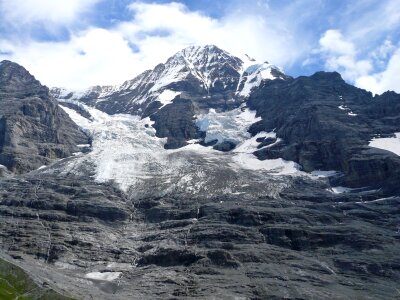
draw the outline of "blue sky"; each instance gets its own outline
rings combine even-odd
[[[283,68],[286,73],[293,76],[308,75],[320,70],[339,71],[348,82],[377,93],[389,90],[400,92],[400,81],[397,77],[400,72],[400,4],[398,0],[252,0],[245,1],[231,0],[166,1],[100,0],[0,0],[0,59],[10,59],[23,65],[46,85],[82,88],[96,84],[118,84],[165,60],[183,47],[193,44],[214,44],[238,56],[246,53],[262,61],[266,60]]]

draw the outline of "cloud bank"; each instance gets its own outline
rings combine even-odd
[[[132,78],[141,72],[156,65],[183,48],[192,44],[214,44],[236,55],[248,54],[260,60],[268,60],[278,65],[284,66],[292,64],[306,50],[301,47],[303,43],[288,32],[287,28],[273,19],[259,13],[233,11],[218,18],[212,18],[198,11],[191,11],[182,3],[151,4],[139,2],[128,5],[131,15],[131,20],[118,22],[112,28],[102,28],[90,26],[82,30],[70,31],[70,38],[65,41],[55,41],[21,40],[16,37],[0,40],[1,58],[11,59],[23,65],[34,73],[44,83],[51,86],[66,86],[76,88],[81,88],[97,84],[116,84]],[[3,0],[2,14],[6,14],[9,22],[21,18],[24,24],[39,22],[50,22],[54,27],[72,23],[89,8],[95,6],[96,0],[72,1],[65,7],[58,7],[53,0],[32,0],[26,1],[19,0],[14,3],[5,5]],[[31,10],[36,3],[42,10]]]
[[[400,92],[400,88],[394,76],[400,69],[400,41],[396,32],[400,29],[400,13],[395,9],[397,0],[367,1],[320,1],[308,0],[278,1],[273,0],[225,1],[219,6],[218,14],[211,14],[196,1],[196,9],[187,2],[141,2],[117,1],[124,9],[112,15],[124,14],[124,18],[112,19],[107,25],[95,21],[107,13],[107,9],[114,9],[116,1],[96,0],[74,0],[64,1],[42,0],[0,0],[0,59],[10,59],[23,65],[47,86],[62,86],[79,89],[98,84],[102,85],[117,84],[131,78],[165,60],[176,52],[191,44],[214,44],[238,56],[246,53],[262,61],[266,60],[282,67],[291,75],[298,75],[323,69],[339,71],[348,82],[377,93],[390,89]]]

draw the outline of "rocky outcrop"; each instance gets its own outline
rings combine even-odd
[[[158,137],[162,138],[166,137],[168,142],[164,145],[166,149],[175,149],[187,145],[187,141],[193,139],[197,139],[202,135],[193,121],[194,119],[195,110],[192,102],[188,99],[183,99],[178,96],[171,105],[168,105],[162,108],[150,116],[151,120],[155,122],[153,126],[156,130]]]
[[[282,158],[298,162],[305,171],[322,170],[336,170],[344,172],[343,184],[357,187],[366,186],[378,186],[394,181],[398,184],[400,161],[398,156],[392,153],[368,147],[368,142],[378,135],[400,131],[399,114],[400,96],[394,93],[387,93],[373,97],[371,93],[357,88],[345,83],[338,73],[318,72],[312,76],[293,79],[266,81],[260,88],[255,90],[250,97],[248,104],[251,108],[257,110],[257,114],[262,117],[262,121],[252,125],[249,131],[253,134],[264,131],[270,132],[274,130],[281,141],[271,146],[265,147],[262,140],[259,150],[255,153],[260,159]]]
[[[74,152],[80,151],[77,144],[88,144],[88,138],[58,105],[56,101],[51,97],[47,88],[41,84],[21,66],[8,61],[3,61],[0,65],[0,164],[5,166],[14,173],[23,173],[47,164],[55,159],[70,156]]]

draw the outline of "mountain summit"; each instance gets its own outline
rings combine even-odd
[[[129,113],[146,116],[154,112],[154,110],[173,100],[172,95],[182,94],[196,101],[200,106],[211,107],[223,109],[235,107],[240,102],[242,98],[247,96],[252,88],[260,84],[263,79],[287,78],[278,67],[265,63],[259,63],[250,59],[242,60],[213,45],[205,46],[190,46],[178,52],[162,64],[157,65],[153,70],[146,71],[131,80],[129,80],[118,86],[96,86],[80,92],[69,91],[61,88],[53,88],[52,93],[57,98],[78,100],[111,114],[120,113]]]
[[[16,63],[9,61],[5,60],[0,63],[0,93],[14,94],[18,94],[22,96],[35,95],[42,97],[48,96],[48,88],[41,85],[39,81],[33,76],[24,68]]]

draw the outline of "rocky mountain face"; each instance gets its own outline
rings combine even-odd
[[[400,176],[400,157],[394,153],[373,148],[368,146],[369,141],[376,137],[394,136],[394,132],[400,132],[400,95],[390,92],[374,97],[370,93],[345,83],[338,73],[330,73],[320,72],[308,77],[301,77],[294,79],[267,81],[258,89],[253,92],[248,102],[249,107],[257,112],[263,119],[252,125],[250,131],[254,134],[263,131],[267,132],[274,130],[281,141],[269,147],[263,147],[264,140],[260,142],[260,149],[255,154],[262,159],[282,158],[298,162],[304,170],[310,172],[314,170],[337,170],[343,172],[344,176],[336,180],[342,185],[356,187],[370,186],[379,188],[383,186],[397,190]]]
[[[21,67],[4,61],[19,71],[0,86],[7,102],[8,114],[6,120],[21,117],[35,130],[27,135],[16,132],[18,139],[29,139],[26,145],[34,153],[41,143],[54,145],[52,130],[63,137],[56,145],[70,149],[65,158],[46,162],[47,166],[13,176],[6,170],[9,177],[0,179],[0,262],[7,261],[23,268],[37,286],[77,299],[398,299],[400,287],[400,211],[399,140],[400,96],[392,92],[376,96],[345,83],[338,73],[319,72],[309,77],[291,78],[269,64],[236,58],[214,46],[186,48],[162,64],[117,87],[97,87],[78,94],[54,88],[51,93],[59,100],[59,105],[48,95],[48,91]],[[40,113],[31,119],[15,104],[29,102],[29,111],[45,111],[57,126],[40,127]],[[90,136],[91,143],[83,148],[75,145],[88,144],[82,131]]]
[[[16,173],[23,173],[47,164],[56,159],[71,156],[73,152],[79,152],[78,144],[88,144],[88,138],[59,106],[56,101],[50,97],[48,88],[42,85],[22,67],[9,61],[3,61],[0,65],[0,164],[6,167],[10,171]],[[8,171],[3,169],[4,173]]]

